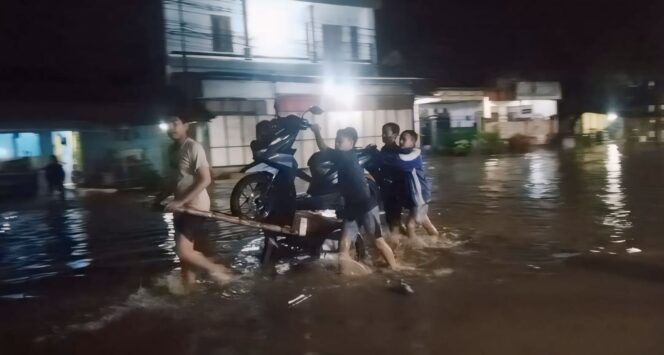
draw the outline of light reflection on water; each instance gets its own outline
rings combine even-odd
[[[606,205],[607,212],[603,220],[603,224],[609,228],[611,232],[610,238],[613,244],[621,244],[626,242],[625,234],[632,226],[630,219],[630,212],[627,208],[626,204],[622,178],[622,159],[623,157],[617,144],[608,144],[606,147],[606,157],[605,161],[606,175],[606,184],[604,188],[604,192],[601,196],[602,202]],[[629,253],[632,248],[627,248],[623,250]]]

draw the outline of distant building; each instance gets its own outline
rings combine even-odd
[[[625,139],[635,142],[664,142],[664,80],[658,80],[656,76],[634,76],[627,79],[621,80],[612,88],[615,98],[615,112],[622,121],[624,125],[624,135]]]
[[[419,114],[419,125],[422,129],[423,141],[432,145],[444,144],[441,137],[448,136],[455,138],[472,139],[477,132],[497,132],[503,140],[518,134],[530,137],[534,144],[545,144],[558,133],[558,101],[562,99],[560,84],[556,82],[500,81],[495,88],[441,88],[432,92],[428,95],[418,96],[415,103]]]

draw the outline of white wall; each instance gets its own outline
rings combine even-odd
[[[517,100],[513,101],[492,101],[488,102],[492,116],[497,114],[500,121],[507,121],[509,116],[522,119],[548,119],[552,116],[557,115],[557,101],[553,100]],[[525,111],[530,109],[530,112]]]
[[[533,109],[533,113],[537,115],[541,115],[544,119],[558,114],[558,106],[557,101],[553,100],[533,100],[532,103]]]
[[[441,113],[445,110],[446,108],[450,116],[450,121],[451,127],[473,127],[479,117],[481,117],[482,111],[482,101],[471,101],[469,102],[447,103],[424,104],[419,106],[420,108],[420,116],[423,118]]]
[[[500,138],[503,139],[508,139],[517,134],[525,135],[533,138],[535,144],[545,144],[554,134],[558,133],[558,120],[533,120],[531,121],[520,121],[498,122],[486,122],[484,130],[487,132],[499,132]]]

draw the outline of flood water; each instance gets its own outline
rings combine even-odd
[[[185,297],[173,294],[173,279],[177,276],[171,216],[147,209],[148,198],[138,193],[89,193],[68,197],[65,204],[43,198],[28,202],[4,201],[0,205],[0,354],[525,354],[662,354],[664,349],[664,148],[645,146],[630,148],[612,144],[566,152],[540,150],[524,155],[427,159],[427,171],[435,189],[429,215],[437,226],[459,245],[451,248],[405,249],[399,258],[418,270],[401,274],[378,272],[363,278],[343,278],[324,262],[304,263],[289,259],[278,265],[277,272],[261,272],[257,259],[262,236],[255,231],[221,223],[209,223],[211,246],[218,257],[244,276],[238,283],[222,291],[202,280],[198,291]],[[215,184],[213,196],[220,207],[226,206],[232,182],[222,181]],[[394,287],[403,279],[416,292],[407,294]],[[288,302],[302,294],[311,296],[293,307]]]

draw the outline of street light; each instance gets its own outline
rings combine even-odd
[[[166,132],[168,129],[168,124],[167,124],[163,122],[161,122],[158,126],[161,131]]]
[[[615,113],[613,112],[609,113],[608,112],[607,118],[609,122],[611,122],[615,121],[618,117],[619,116]]]

